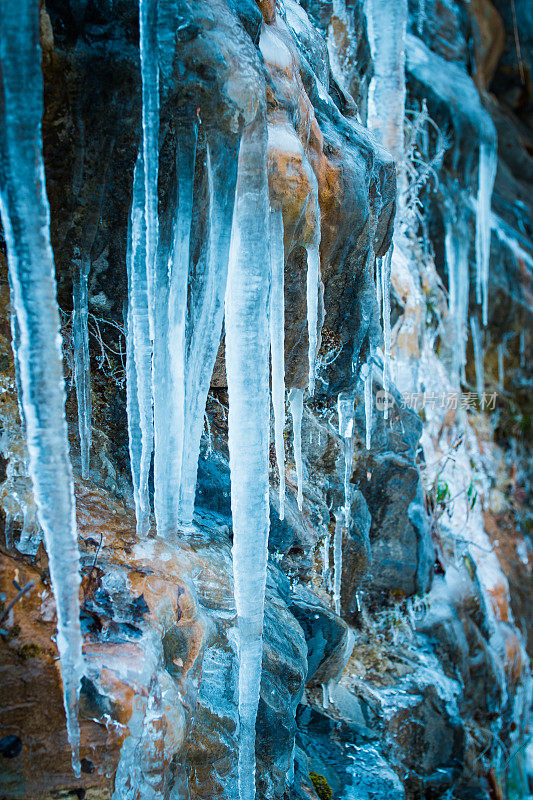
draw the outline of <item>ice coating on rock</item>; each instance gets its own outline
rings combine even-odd
[[[154,333],[152,379],[154,412],[154,509],[158,534],[166,537],[177,532],[184,437],[185,399],[185,333],[189,263],[189,248],[193,207],[193,195],[197,132],[195,123],[181,125],[177,137],[176,172],[174,191],[168,212],[159,221],[158,247],[154,280]]]
[[[303,468],[302,455],[301,434],[303,410],[303,390],[293,387],[289,393],[289,400],[291,412],[293,429],[293,448],[297,477],[297,501],[298,507],[301,511],[303,504]]]
[[[497,139],[493,124],[491,125],[487,134],[488,140],[481,140],[479,148],[479,182],[476,213],[476,299],[482,306],[482,313],[483,325],[487,326],[488,318],[488,285],[491,238],[491,201],[497,167]]]
[[[259,114],[255,122],[245,128],[240,146],[237,186],[225,306],[226,348],[226,367],[229,401],[229,441],[233,530],[233,557],[234,589],[239,631],[239,740],[238,771],[240,800],[252,800],[255,796],[255,725],[260,691],[262,656],[262,637],[269,526],[269,321],[268,316],[270,277],[268,244],[269,226],[269,203],[266,167],[266,122]]]
[[[83,260],[74,281],[73,302],[74,375],[76,389],[82,477],[86,480],[89,475],[90,453],[92,437],[91,426],[92,411],[90,371],[88,320],[88,285],[89,263]]]
[[[375,132],[385,147],[398,159],[403,155],[404,143],[404,135],[403,131],[406,93],[405,82],[405,43],[407,20],[407,0],[396,0],[392,3],[387,0],[367,0],[365,6],[374,72],[369,88],[368,111],[368,127]]]
[[[146,241],[146,258],[148,285],[150,334],[153,338],[153,326],[154,280],[158,233],[158,176],[159,154],[159,70],[157,25],[158,17],[158,0],[139,0],[139,40],[142,88],[143,167],[144,171],[144,186]]]
[[[472,337],[474,356],[476,379],[476,387],[479,399],[481,400],[484,390],[484,363],[483,346],[481,336],[481,330],[476,316],[470,316],[470,324]]]
[[[283,217],[281,209],[271,210],[270,217],[270,254],[271,276],[270,315],[270,342],[272,386],[272,402],[274,414],[275,451],[279,477],[279,519],[284,520],[285,488],[285,453],[284,436],[285,414],[285,380],[284,357],[285,320],[284,303],[284,238]]]
[[[306,291],[307,299],[307,320],[308,326],[309,348],[308,356],[309,362],[309,391],[310,395],[314,395],[315,385],[316,359],[317,349],[318,303],[319,288],[320,262],[319,248],[318,244],[307,248],[307,287]]]
[[[128,320],[132,330],[132,353],[134,364],[128,367],[128,374],[133,386],[133,375],[135,379],[140,436],[133,430],[134,422],[129,420],[130,436],[130,450],[134,456],[132,463],[132,478],[136,503],[137,534],[142,537],[147,535],[150,523],[150,506],[148,484],[153,448],[152,371],[152,346],[150,336],[148,282],[146,250],[145,198],[144,187],[144,171],[142,153],[140,151],[134,173],[130,231],[130,241],[127,254],[128,292]]]
[[[190,316],[187,325],[185,375],[185,414],[179,514],[180,527],[189,527],[193,517],[200,443],[203,426],[206,401],[221,336],[224,313],[224,295],[226,290],[237,168],[238,138],[212,130],[208,136],[209,233],[206,252],[201,256],[193,274],[189,306]]]
[[[25,421],[30,473],[39,521],[43,531],[57,613],[57,644],[60,657],[67,730],[75,774],[80,775],[78,709],[79,687],[83,670],[79,613],[79,568],[73,479],[68,450],[64,387],[54,264],[49,229],[50,218],[42,153],[41,122],[43,111],[43,88],[39,39],[39,6],[35,3],[2,3],[0,8],[0,159],[2,180],[0,184],[0,213],[6,241],[14,310],[19,334],[17,351]]]
[[[334,574],[333,581],[334,589],[333,596],[335,613],[340,615],[341,605],[341,591],[342,569],[342,545],[343,531],[345,524],[345,516],[344,509],[338,509],[335,513],[335,527],[333,547],[334,555]]]

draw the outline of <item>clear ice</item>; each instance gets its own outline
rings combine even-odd
[[[50,221],[42,151],[41,121],[43,114],[43,89],[39,35],[39,5],[28,2],[17,3],[1,2],[0,7],[0,156],[3,180],[0,184],[0,213],[6,241],[14,310],[18,329],[18,357],[29,461],[29,468],[39,521],[43,531],[57,613],[57,642],[60,658],[67,731],[72,753],[72,764],[76,775],[80,775],[78,710],[79,690],[83,669],[79,612],[79,568],[73,479],[68,447],[59,317],[56,295],[55,269],[49,229]]]
[[[271,210],[270,217],[270,253],[271,275],[270,324],[270,343],[272,383],[272,402],[274,413],[275,451],[279,477],[279,519],[284,520],[285,490],[285,448],[284,441],[285,407],[284,341],[285,323],[284,300],[284,236],[283,217],[281,209]]]
[[[91,427],[92,411],[90,369],[88,319],[88,286],[89,262],[83,259],[79,266],[78,273],[74,280],[73,303],[74,374],[77,399],[79,437],[80,441],[81,467],[82,478],[87,479],[89,475],[90,454],[92,434]]]

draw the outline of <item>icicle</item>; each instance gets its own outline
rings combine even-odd
[[[185,326],[189,264],[189,250],[193,205],[193,192],[197,133],[195,124],[181,126],[177,131],[176,180],[174,206],[160,221],[155,275],[154,334],[152,384],[154,408],[154,509],[158,534],[167,537],[177,532],[178,522],[184,436],[185,354]]]
[[[421,35],[422,37],[426,16],[426,0],[418,0],[417,21],[417,31],[420,37]]]
[[[301,433],[303,410],[303,391],[300,389],[292,388],[289,393],[289,400],[291,412],[293,428],[293,448],[297,477],[297,501],[298,507],[301,511],[303,504],[303,469],[301,439]]]
[[[284,328],[285,324],[284,301],[284,240],[283,217],[281,209],[271,211],[270,216],[271,297],[270,314],[270,341],[272,380],[272,402],[274,411],[275,429],[275,443],[276,457],[279,475],[279,519],[284,520],[285,486],[285,451],[284,440],[285,406],[284,347]]]
[[[366,449],[370,451],[371,444],[372,422],[373,399],[372,388],[372,367],[371,362],[363,365],[361,372],[361,376],[364,382],[364,393],[365,417]]]
[[[342,569],[342,543],[343,531],[345,523],[344,510],[340,508],[335,514],[335,528],[333,548],[334,552],[334,606],[336,614],[340,614],[341,608],[341,591]]]
[[[375,267],[376,289],[377,302],[378,310],[380,317],[382,313],[382,258],[375,258]]]
[[[493,129],[490,141],[481,141],[479,151],[479,183],[477,203],[476,222],[476,294],[477,302],[482,304],[483,323],[486,327],[488,320],[488,286],[491,234],[491,201],[497,167],[497,142],[496,133]]]
[[[504,364],[505,346],[503,342],[500,342],[497,347],[498,363],[498,388],[499,392],[503,392],[504,388]]]
[[[317,347],[318,305],[318,286],[320,271],[320,258],[318,244],[307,248],[307,314],[309,345],[308,357],[309,363],[309,391],[310,395],[314,395],[315,385],[316,357]]]
[[[474,355],[476,378],[476,386],[479,400],[481,401],[484,391],[484,368],[483,347],[481,339],[481,331],[476,317],[472,316],[470,318],[470,324],[472,336]]]
[[[520,365],[522,368],[525,367],[525,331],[523,330],[520,332],[519,345]]]
[[[449,312],[453,320],[454,338],[452,353],[452,369],[457,376],[463,375],[466,361],[466,348],[469,293],[469,241],[468,232],[462,219],[454,222],[450,217],[445,217],[445,245],[446,261],[449,283]]]
[[[389,392],[390,382],[391,333],[390,308],[391,274],[391,264],[393,247],[392,244],[382,262],[381,271],[382,295],[382,305],[383,309],[382,313],[384,346],[383,355],[383,388],[385,392]],[[384,403],[384,418],[388,420],[388,402]]]
[[[132,311],[131,304],[128,304],[127,309],[124,314],[126,330],[126,398],[130,467],[136,513],[138,519],[140,504],[139,490],[140,486],[140,471],[142,447],[142,442],[138,398],[138,391],[134,349]],[[129,255],[126,262],[131,263]]]
[[[191,525],[193,517],[199,453],[205,406],[221,336],[224,311],[224,294],[226,289],[232,220],[237,172],[238,139],[211,130],[209,135],[207,163],[209,196],[209,232],[207,255],[202,256],[196,265],[190,265],[193,274],[190,302],[190,318],[188,323],[185,376],[185,415],[179,515],[180,526],[186,528]]]
[[[238,767],[240,800],[252,800],[255,796],[255,727],[261,681],[262,637],[269,523],[269,325],[267,308],[269,303],[269,205],[266,166],[266,121],[259,119],[244,129],[239,156],[239,167],[225,308],[226,340],[226,366],[229,400],[229,441],[233,527],[233,557],[234,587],[239,629],[239,744]]]
[[[154,338],[154,328],[153,309],[154,305],[154,280],[158,233],[158,171],[159,151],[158,147],[159,133],[159,78],[157,20],[158,12],[158,0],[139,0],[139,28],[142,93],[143,156],[144,174],[144,189],[146,236],[146,266],[148,285],[150,338]]]
[[[398,159],[403,156],[404,144],[403,128],[405,101],[405,43],[407,20],[407,0],[396,0],[392,3],[387,0],[367,0],[365,8],[366,12],[374,73],[369,89],[368,112],[368,127],[376,132],[385,147]]]
[[[327,573],[329,569],[330,565],[330,540],[331,538],[329,530],[328,530],[325,536],[323,546],[323,578],[326,579]]]
[[[77,275],[74,280],[73,306],[74,374],[77,399],[79,436],[80,440],[81,468],[82,478],[87,479],[89,475],[90,452],[92,435],[91,426],[92,409],[90,375],[89,339],[88,324],[88,283],[89,261],[82,261]]]
[[[57,644],[60,657],[67,731],[72,753],[72,764],[76,775],[80,775],[78,711],[79,686],[83,669],[79,615],[79,564],[72,469],[69,460],[59,317],[56,296],[55,270],[49,230],[50,219],[42,152],[41,121],[43,114],[43,90],[39,36],[39,4],[27,2],[17,3],[0,2],[0,158],[2,178],[0,182],[0,214],[5,236],[15,312],[19,331],[18,357],[26,430],[30,473],[40,524],[43,531],[57,611]]]
[[[353,436],[354,414],[354,406],[355,398],[353,393],[347,392],[341,392],[338,396],[338,410],[339,434],[343,439],[344,469],[344,512],[347,526],[349,524],[350,508],[350,482],[352,470],[353,454]]]
[[[138,535],[143,537],[148,534],[150,522],[150,509],[148,483],[153,447],[152,386],[152,349],[150,337],[148,283],[146,252],[145,200],[144,191],[144,171],[142,153],[139,153],[134,173],[133,192],[130,229],[131,241],[128,247],[128,319],[131,325],[133,337],[133,364],[128,370],[131,381],[135,369],[135,380],[140,436],[134,435],[131,420],[129,425],[130,435],[130,452],[134,454],[135,466],[132,460],[132,480],[134,484],[134,496],[137,500],[136,513]],[[136,449],[140,440],[140,452]]]

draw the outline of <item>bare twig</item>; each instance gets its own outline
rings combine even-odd
[[[13,600],[8,604],[3,613],[0,617],[0,625],[6,617],[7,617],[11,610],[18,601],[33,588],[35,584],[34,581],[29,581],[17,594]]]

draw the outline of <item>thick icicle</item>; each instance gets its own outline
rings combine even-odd
[[[39,521],[43,531],[57,611],[57,644],[60,656],[67,729],[74,771],[80,775],[78,711],[79,686],[83,669],[79,615],[79,569],[73,479],[68,449],[64,386],[54,264],[49,231],[50,220],[42,152],[41,123],[43,112],[43,90],[39,36],[39,4],[31,2],[12,3],[2,0],[0,10],[0,213],[5,236],[15,312],[19,331],[18,357],[29,461],[29,465]]]
[[[262,656],[262,637],[269,526],[269,325],[268,315],[269,295],[269,204],[266,165],[266,121],[261,117],[244,130],[239,155],[239,167],[225,308],[226,342],[226,364],[229,400],[229,441],[233,527],[233,557],[234,587],[239,629],[239,745],[238,768],[240,800],[252,800],[255,796],[255,725],[260,691]]]
[[[341,606],[341,592],[342,570],[342,545],[343,531],[345,524],[345,517],[343,509],[338,509],[335,513],[335,527],[333,548],[334,552],[334,596],[333,594],[335,614],[340,614]]]
[[[308,356],[309,364],[309,391],[310,395],[314,395],[315,385],[317,342],[318,310],[318,284],[320,272],[320,258],[318,244],[307,248],[307,315],[309,346]]]
[[[479,182],[476,217],[476,294],[477,302],[482,304],[482,311],[483,325],[486,326],[488,321],[488,284],[491,237],[491,201],[497,168],[497,142],[496,133],[492,126],[490,137],[481,141],[479,149]]]
[[[193,206],[193,192],[196,146],[196,124],[182,126],[177,133],[176,178],[174,204],[160,220],[155,276],[153,365],[152,382],[154,410],[154,509],[158,535],[167,536],[177,532],[178,522],[184,434],[185,356],[185,327],[189,262],[189,248]]]
[[[79,437],[80,441],[81,466],[82,478],[86,479],[89,475],[90,454],[92,434],[91,428],[92,414],[88,320],[88,283],[89,261],[82,261],[77,275],[74,280],[73,305],[74,374],[77,399]]]
[[[144,536],[148,533],[150,522],[150,509],[148,483],[153,447],[152,384],[152,349],[150,337],[149,316],[148,282],[146,252],[145,199],[144,192],[144,171],[142,153],[139,153],[134,173],[132,208],[131,215],[131,241],[128,248],[128,319],[131,324],[133,337],[133,352],[140,432],[140,452],[135,451],[135,458],[138,462],[138,470],[132,466],[132,479],[134,483],[134,495],[136,502],[137,535]],[[132,425],[130,421],[130,450],[137,447],[138,437],[132,438]],[[133,367],[127,371],[131,378],[133,374]]]
[[[476,380],[476,385],[479,401],[482,399],[484,391],[484,368],[483,347],[481,339],[481,332],[477,318],[471,315],[470,320],[470,324],[473,344]]]
[[[500,342],[497,347],[498,363],[498,388],[499,392],[503,392],[504,388],[504,366],[505,344],[502,342]]]
[[[369,90],[368,113],[368,127],[376,132],[383,144],[397,159],[403,156],[404,144],[404,135],[403,131],[405,102],[405,43],[407,20],[407,0],[396,0],[392,3],[387,0],[368,0],[365,5],[374,72]]]
[[[338,396],[338,412],[339,434],[343,439],[344,471],[344,512],[347,525],[349,524],[350,506],[350,480],[352,471],[353,453],[354,404],[355,400],[354,394],[350,392],[341,392]]]
[[[146,256],[149,304],[148,308],[149,314],[150,334],[153,339],[154,327],[153,311],[154,303],[154,282],[158,232],[158,173],[159,151],[158,147],[159,133],[159,70],[158,47],[158,0],[139,0],[139,39],[142,86],[142,113],[144,184],[146,237]]]
[[[296,388],[292,388],[289,393],[289,400],[291,412],[293,429],[293,448],[297,477],[297,501],[298,507],[301,511],[303,504],[303,466],[302,457],[301,434],[303,410],[303,390]]]
[[[179,515],[180,525],[185,528],[191,525],[193,517],[199,454],[206,402],[216,357],[220,342],[224,312],[224,294],[226,289],[237,167],[238,140],[212,130],[208,139],[209,231],[207,254],[202,256],[194,268],[190,301],[191,312],[187,332],[184,433]]]
[[[391,313],[390,302],[391,280],[391,264],[393,247],[392,244],[389,250],[383,259],[381,267],[382,305],[383,335],[384,344],[383,351],[383,388],[385,392],[389,392],[390,382],[391,339],[391,321],[390,317]],[[384,403],[384,418],[388,420],[388,402]]]
[[[373,400],[372,387],[372,363],[363,364],[361,371],[361,376],[364,382],[364,394],[365,416],[365,435],[366,449],[370,450],[371,445],[372,423]]]
[[[284,328],[285,324],[284,301],[284,238],[283,217],[281,209],[271,210],[270,217],[271,300],[270,305],[270,341],[272,384],[272,403],[274,411],[275,433],[275,445],[276,457],[279,475],[279,519],[284,520],[285,488],[285,451],[284,440],[285,406],[284,347]]]

